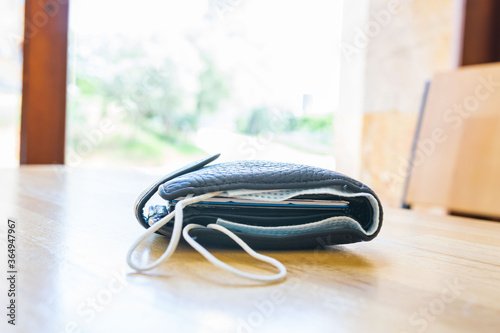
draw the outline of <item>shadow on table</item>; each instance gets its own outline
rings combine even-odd
[[[369,276],[375,266],[370,260],[345,246],[338,245],[319,247],[311,250],[263,251],[258,252],[276,259],[286,267],[288,272],[286,280],[296,276],[316,278],[327,278],[331,276],[341,277],[346,275],[353,276]],[[140,273],[128,273],[129,277],[142,276],[168,280],[179,277],[223,286],[240,287],[260,287],[279,284],[282,282],[269,283],[250,280],[240,277],[216,267],[209,262],[200,254],[184,242],[180,242],[176,251],[169,260],[153,270]],[[269,265],[252,257],[241,249],[211,248],[206,248],[216,257],[227,264],[244,271],[263,275],[276,273],[276,269]],[[145,242],[144,246],[137,250],[136,257],[144,263],[153,261],[159,258],[168,245],[168,240],[160,236],[153,236]]]

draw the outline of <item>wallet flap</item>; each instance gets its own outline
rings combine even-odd
[[[171,200],[191,194],[196,195],[217,191],[223,191],[243,189],[254,190],[295,189],[338,186],[348,191],[357,192],[365,192],[375,195],[373,191],[364,184],[338,172],[310,166],[289,163],[262,161],[237,161],[208,166],[196,171],[169,180],[159,187],[159,195],[166,200]]]

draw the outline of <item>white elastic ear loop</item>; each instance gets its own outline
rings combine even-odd
[[[276,267],[279,271],[279,273],[272,275],[260,275],[248,273],[237,269],[225,263],[218,259],[196,241],[189,235],[189,230],[197,228],[205,228],[204,226],[197,224],[189,224],[184,228],[182,233],[186,241],[209,261],[216,266],[243,277],[255,280],[270,282],[278,281],[284,278],[287,272],[286,268],[282,263],[275,259],[258,253],[252,249],[241,239],[231,231],[222,226],[214,224],[209,224],[207,228],[215,229],[224,233],[236,242],[244,250],[253,257],[257,259],[268,263]]]
[[[162,263],[168,260],[175,251],[181,236],[183,221],[183,208],[189,205],[212,197],[217,195],[222,192],[213,192],[194,197],[187,197],[176,204],[175,211],[170,213],[145,231],[131,246],[127,254],[127,262],[130,267],[140,272],[150,270],[156,267]],[[132,262],[132,255],[138,245],[171,220],[175,216],[174,224],[171,238],[166,250],[157,260],[147,266],[141,267],[138,266]]]

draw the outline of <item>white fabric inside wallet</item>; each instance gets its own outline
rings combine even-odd
[[[328,194],[346,198],[359,197],[366,197],[368,200],[373,210],[373,220],[368,230],[365,230],[358,221],[348,216],[338,216],[332,217],[318,221],[297,225],[278,226],[278,227],[248,225],[219,218],[216,223],[225,227],[234,232],[242,232],[247,234],[281,236],[286,236],[299,235],[305,232],[319,232],[346,229],[353,230],[357,230],[368,236],[376,232],[380,219],[378,202],[370,193],[352,193],[330,187],[325,188],[285,190],[262,191],[254,190],[242,190],[226,191],[219,194],[218,197],[232,198],[248,200],[252,200],[256,202],[285,202],[290,199],[304,195],[319,194],[323,195]],[[324,200],[322,204],[318,204],[322,209],[326,206],[337,207],[345,207],[349,202],[341,200],[329,201]],[[312,202],[309,200],[303,200],[302,204],[309,206]],[[296,200],[298,206],[301,200]]]

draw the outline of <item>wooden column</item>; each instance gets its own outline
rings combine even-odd
[[[496,0],[465,0],[464,13],[464,17],[461,56],[460,66],[494,62],[500,61],[500,22],[499,18],[500,12],[500,2]]]
[[[68,30],[68,0],[25,0],[25,22],[22,102],[20,164],[64,164],[65,137],[66,89]]]

